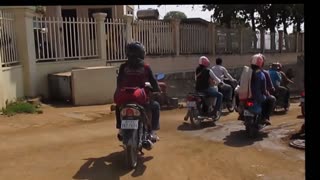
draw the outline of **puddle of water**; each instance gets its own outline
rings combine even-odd
[[[262,131],[268,134],[266,137],[260,137],[259,140],[253,140],[247,139],[244,132],[245,128],[242,122],[236,121],[238,122],[233,122],[221,123],[217,122],[215,127],[211,127],[203,129],[193,131],[189,131],[186,133],[206,139],[218,142],[223,142],[229,144],[225,141],[228,141],[239,146],[244,145],[252,145],[256,146],[260,149],[282,150],[286,150],[290,148],[281,142],[281,138],[287,137],[289,133],[294,130],[284,128],[297,124],[295,123],[283,123],[275,127],[268,127]]]
[[[285,150],[289,148],[280,143],[275,142],[269,139],[267,139],[259,142],[259,146],[260,146],[267,149],[278,150]]]

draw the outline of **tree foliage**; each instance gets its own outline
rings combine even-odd
[[[301,25],[304,21],[304,4],[240,4],[203,4],[203,10],[213,11],[212,17],[214,22],[216,22],[222,25],[224,24],[231,28],[231,24],[235,22],[250,22],[253,31],[255,31],[257,27],[262,28],[269,29],[272,33],[282,25],[286,34],[288,34],[286,30],[288,26],[292,24],[296,25],[298,33],[301,31]]]
[[[175,19],[186,19],[187,17],[185,14],[185,13],[178,11],[171,11],[165,14],[167,15],[164,16],[164,20]]]

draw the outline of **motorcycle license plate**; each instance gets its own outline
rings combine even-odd
[[[196,107],[196,102],[194,101],[187,101],[187,106],[188,108],[195,107]]]
[[[253,114],[247,110],[244,110],[244,116],[247,116],[254,117],[254,114]]]
[[[121,129],[138,129],[138,126],[139,120],[122,120],[121,123]]]
[[[304,102],[305,100],[304,96],[303,98],[300,98],[300,102]]]

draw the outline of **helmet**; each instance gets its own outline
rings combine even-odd
[[[259,53],[260,54],[256,54],[252,56],[251,61],[251,65],[255,65],[259,67],[260,68],[262,68],[264,64],[264,59],[265,59],[263,55]]]
[[[276,63],[272,63],[271,68],[277,70],[281,70],[282,66],[279,62],[274,62]]]
[[[209,67],[210,63],[209,59],[205,56],[201,56],[199,59],[199,65],[202,65],[206,67]]]
[[[129,59],[139,59],[143,60],[145,55],[145,49],[144,47],[140,42],[136,41],[135,42],[131,42],[126,45],[126,55],[128,58]]]

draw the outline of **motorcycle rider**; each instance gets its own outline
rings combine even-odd
[[[276,98],[271,94],[274,93],[275,89],[272,83],[272,81],[270,77],[269,73],[267,70],[263,69],[265,60],[265,56],[261,54],[261,55],[263,58],[263,62],[262,67],[261,69],[264,74],[266,78],[266,87],[267,91],[266,98],[265,102],[263,103],[262,110],[262,117],[263,115],[266,119],[266,123],[267,125],[271,125],[270,121],[270,115],[272,112],[276,102]]]
[[[117,78],[117,88],[114,96],[115,102],[124,97],[119,93],[121,88],[128,87],[138,87],[142,88],[145,87],[145,82],[150,82],[153,92],[160,92],[160,89],[158,83],[153,74],[150,66],[144,63],[145,51],[144,47],[141,43],[136,41],[137,42],[132,42],[127,44],[126,49],[126,55],[128,59],[126,62],[120,65],[119,72]],[[151,111],[152,115],[151,123],[152,129],[151,133],[151,137],[155,139],[159,139],[157,135],[156,136],[156,131],[160,129],[159,125],[160,111],[160,106],[158,102],[154,101],[150,101],[146,108],[146,109]],[[117,104],[116,109],[116,128],[119,129],[118,135],[118,139],[121,140],[122,138],[121,124],[119,104]]]
[[[221,107],[221,103],[222,101],[223,95],[219,92],[213,87],[217,84],[224,84],[213,72],[209,67],[210,66],[210,62],[208,58],[202,55],[199,59],[199,64],[197,68],[196,69],[195,77],[196,83],[196,91],[207,93],[208,95],[217,98],[216,103],[213,110],[212,115],[214,119],[217,117],[217,112],[220,111]]]
[[[269,73],[273,84],[275,88],[275,93],[277,97],[275,98],[284,97],[285,97],[285,107],[283,108],[287,108],[289,104],[289,97],[287,97],[288,95],[288,90],[284,87],[280,85],[282,80],[281,75],[278,71],[279,63],[272,63],[270,70],[269,68]]]
[[[216,58],[216,65],[212,67],[212,70],[216,76],[221,80],[219,81],[223,81],[224,78],[228,78],[231,82],[232,83],[237,81],[229,74],[227,69],[223,66],[222,65],[222,59],[220,58]],[[232,91],[234,87],[233,87],[229,84],[225,83],[220,86],[219,87],[223,95],[228,101],[227,106],[231,105],[232,99]]]
[[[294,84],[294,83],[291,79],[287,77],[286,73],[284,73],[282,69],[283,69],[283,68],[282,64],[278,62],[278,67],[277,69],[281,76],[281,80],[282,80],[280,84],[282,86],[287,89],[286,96],[286,103],[289,104],[290,95],[290,91],[288,87],[289,82],[290,83]]]
[[[251,91],[252,97],[255,103],[257,103],[258,107],[260,106],[262,109],[261,114],[263,111],[263,107],[266,102],[267,96],[268,96],[268,92],[266,88],[267,81],[266,80],[265,74],[263,73],[262,68],[264,64],[264,56],[261,54],[257,54],[253,56],[251,60],[251,69],[253,70],[251,80]],[[264,123],[267,125],[271,124],[266,120],[265,116],[263,119],[263,123]]]

